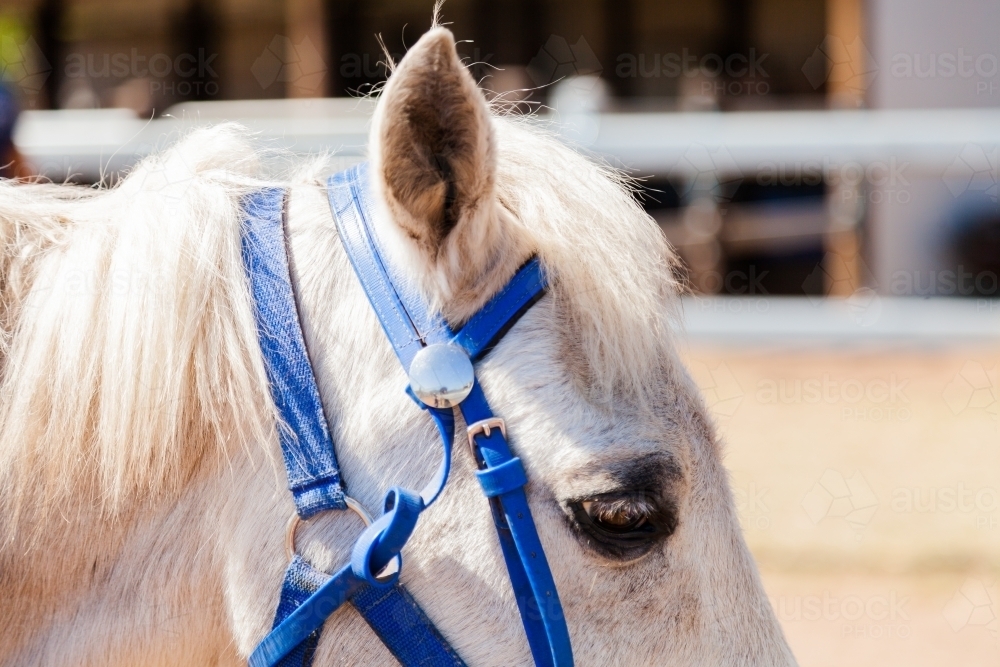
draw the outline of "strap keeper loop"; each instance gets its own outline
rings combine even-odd
[[[480,483],[485,496],[489,498],[500,496],[520,488],[527,484],[527,477],[520,458],[515,457],[495,467],[477,471],[476,476]]]

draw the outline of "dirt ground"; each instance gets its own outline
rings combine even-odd
[[[856,346],[833,347],[690,346],[684,355],[712,410],[727,446],[726,458],[747,539],[761,568],[765,586],[802,667],[877,667],[1000,666],[1000,415],[1000,350],[980,347]]]

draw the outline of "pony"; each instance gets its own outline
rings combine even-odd
[[[240,665],[270,628],[287,559],[283,537],[294,506],[285,486],[276,423],[240,250],[244,198],[256,189],[276,182],[288,188],[285,231],[303,331],[350,495],[371,509],[391,484],[420,485],[433,474],[439,450],[433,425],[404,392],[407,382],[341,247],[324,190],[325,162],[313,159],[285,179],[270,178],[245,128],[226,124],[193,132],[170,148],[143,161],[114,187],[91,189],[39,183],[0,182],[0,359],[0,665]],[[494,111],[457,55],[452,33],[436,25],[397,64],[379,97],[371,127],[369,152],[379,231],[392,256],[451,325],[460,325],[532,255],[538,255],[552,287],[480,365],[478,376],[527,470],[529,501],[561,596],[578,665],[783,667],[795,664],[742,537],[717,436],[702,399],[675,352],[679,292],[672,253],[660,230],[638,205],[626,177],[569,149],[531,121]],[[529,665],[531,660],[487,505],[475,481],[469,449],[456,447],[451,482],[406,546],[402,581],[469,665]],[[394,659],[352,608],[342,607],[327,621],[315,665],[393,665]],[[297,551],[316,567],[331,572],[347,560],[361,521],[347,511],[311,518],[298,532]]]

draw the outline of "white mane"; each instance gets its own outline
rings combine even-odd
[[[232,125],[197,131],[165,154],[144,160],[118,187],[100,190],[0,182],[0,236],[3,242],[3,353],[0,392],[0,503],[0,515],[12,531],[24,511],[50,508],[74,492],[100,499],[112,513],[134,500],[181,488],[202,458],[270,432],[266,384],[240,256],[241,196],[256,184],[249,178],[258,171],[256,156],[241,136],[245,131]]]

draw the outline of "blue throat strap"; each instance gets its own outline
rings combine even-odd
[[[397,487],[387,493],[382,516],[363,532],[355,546],[350,563],[332,576],[317,573],[296,556],[287,573],[274,628],[251,655],[250,667],[309,665],[324,620],[348,599],[358,609],[404,667],[464,664],[398,582],[402,550],[421,512],[434,502],[447,482],[454,431],[454,411],[430,408],[417,401],[429,414],[442,435],[443,455],[438,472],[421,494]],[[328,195],[344,246],[386,334],[405,370],[421,347],[434,343],[451,343],[463,347],[474,362],[483,357],[544,293],[546,284],[537,258],[528,262],[456,335],[438,315],[431,313],[415,288],[389,263],[371,224],[373,207],[368,186],[368,165],[360,165],[329,178]],[[558,595],[525,496],[526,475],[520,460],[511,453],[502,428],[480,429],[474,437],[477,477],[489,502],[534,663],[544,667],[569,667],[573,662],[569,636]],[[459,406],[467,425],[495,418],[477,380],[472,392]]]

